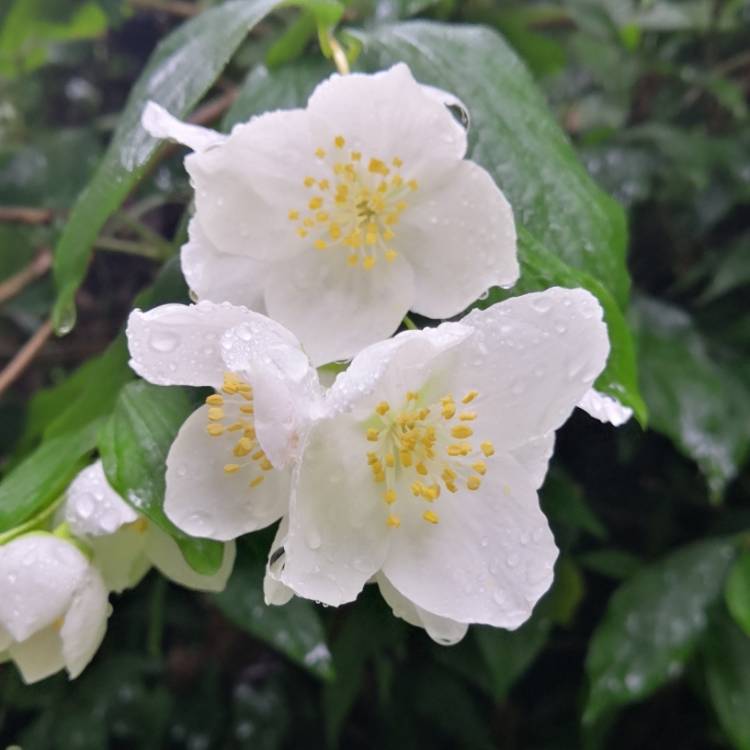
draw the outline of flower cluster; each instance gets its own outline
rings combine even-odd
[[[23,535],[0,548],[0,651],[15,661],[29,682],[64,667],[75,677],[92,656],[105,630],[108,592],[133,586],[151,565],[181,585],[208,590],[222,589],[232,568],[235,538],[278,522],[263,584],[268,604],[285,604],[294,594],[335,606],[354,600],[366,584],[375,582],[396,616],[425,629],[438,643],[456,643],[473,622],[514,629],[524,622],[551,582],[558,548],[537,500],[559,428],[578,404],[605,421],[622,422],[628,413],[591,388],[606,362],[610,344],[597,300],[584,290],[554,288],[504,301],[450,323],[396,333],[408,311],[437,320],[457,317],[491,286],[511,286],[518,278],[513,211],[485,170],[466,159],[466,108],[451,95],[417,83],[403,63],[377,75],[334,75],[316,88],[305,109],[264,113],[224,135],[179,122],[154,103],[145,108],[143,124],[154,136],[175,138],[193,151],[184,161],[195,190],[195,212],[180,260],[197,303],[132,312],[126,329],[133,370],[156,385],[206,386],[213,390],[180,428],[167,457],[164,511],[184,533],[226,542],[223,568],[213,577],[199,576],[187,566],[171,536],[136,513],[109,487],[100,462],[83,471],[69,489],[54,532]],[[317,368],[335,361],[340,372],[333,382]]]

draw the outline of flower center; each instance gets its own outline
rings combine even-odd
[[[407,392],[402,406],[396,410],[385,400],[377,405],[372,416],[366,423],[366,439],[373,444],[373,450],[366,454],[375,484],[384,484],[383,500],[391,510],[399,498],[395,487],[399,480],[412,480],[409,486],[412,495],[431,504],[437,502],[443,488],[452,493],[456,493],[460,482],[470,491],[477,491],[487,470],[485,460],[494,454],[494,445],[489,441],[481,442],[476,449],[472,441],[477,412],[469,406],[479,394],[474,390],[469,390],[457,405],[452,395],[447,394],[434,403],[425,406],[419,394],[411,391]],[[422,513],[422,519],[431,524],[439,523],[439,515],[430,507]],[[385,523],[395,529],[400,525],[400,517],[390,510]]]
[[[227,451],[232,460],[224,465],[223,470],[227,476],[250,476],[249,486],[252,490],[264,481],[265,473],[274,468],[257,441],[254,420],[253,393],[250,385],[232,373],[225,373],[221,391],[206,397],[208,423],[206,429],[209,436],[227,441]]]
[[[314,153],[321,166],[322,177],[306,176],[302,183],[312,194],[304,210],[291,209],[287,217],[295,225],[297,236],[310,239],[313,248],[323,251],[331,247],[342,247],[346,253],[346,263],[353,268],[361,266],[364,270],[371,270],[380,258],[392,263],[398,255],[392,245],[401,216],[408,206],[405,198],[419,187],[416,180],[404,178],[400,170],[404,164],[398,156],[391,158],[390,165],[380,158],[363,156],[360,151],[349,151],[347,156],[345,137],[338,135],[333,139],[333,149],[330,155],[324,148],[318,148]]]

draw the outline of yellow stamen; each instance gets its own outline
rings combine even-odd
[[[424,520],[432,524],[437,524],[439,521],[439,516],[434,512],[430,510],[424,512],[422,516]]]
[[[239,464],[230,463],[224,465],[223,469],[225,473],[230,474],[238,472],[241,468]]]

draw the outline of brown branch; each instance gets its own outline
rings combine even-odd
[[[0,395],[21,375],[44,345],[52,333],[52,324],[50,320],[46,320],[17,353],[4,369],[0,373]]]
[[[18,294],[30,283],[46,273],[50,268],[52,261],[52,253],[48,250],[42,250],[32,262],[11,277],[0,283],[0,304],[4,303]]]
[[[200,107],[189,118],[189,123],[200,125],[205,125],[218,119],[227,110],[231,107],[238,95],[238,89],[231,85],[224,93]]]
[[[181,0],[129,0],[129,4],[137,9],[168,13],[169,14],[185,18],[190,18],[200,13],[202,8],[195,4]]]
[[[36,225],[49,223],[53,217],[53,213],[52,209],[24,206],[0,206],[0,222],[16,222]]]

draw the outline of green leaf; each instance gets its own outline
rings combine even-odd
[[[458,27],[429,22],[408,22],[378,28],[358,35],[364,43],[363,65],[368,69],[381,69],[400,61],[407,62],[418,81],[436,86],[457,95],[469,108],[471,120],[469,157],[487,169],[508,197],[518,219],[545,247],[570,265],[588,273],[604,285],[622,309],[627,303],[629,279],[625,265],[626,229],[623,210],[594,184],[551,114],[531,75],[502,37],[487,28],[467,26]]]
[[[707,634],[703,647],[706,681],[711,702],[716,712],[719,722],[732,743],[737,750],[750,750],[750,639],[725,614],[716,617]]]
[[[11,471],[0,484],[0,533],[9,531],[42,511],[58,498],[85,463],[84,458],[93,451],[102,420],[97,419],[84,425],[76,431],[68,432],[44,442]]]
[[[685,312],[673,306],[645,298],[639,298],[634,305],[631,316],[638,344],[640,381],[648,405],[653,429],[669,437],[683,454],[695,461],[706,478],[712,499],[719,500],[728,482],[735,477],[750,451],[750,401],[745,387],[735,374],[730,363],[724,364],[709,352],[703,337]]]
[[[309,601],[295,597],[284,606],[265,606],[263,591],[263,580],[265,572],[265,558],[246,545],[238,547],[238,554],[232,575],[225,590],[212,598],[224,615],[245,631],[271,645],[290,659],[319,677],[329,680],[333,675],[331,656],[326,643],[322,623],[314,605]]]
[[[56,330],[64,333],[71,329],[75,321],[75,294],[86,273],[91,248],[106,220],[121,203],[144,172],[145,166],[159,143],[141,127],[140,120],[144,105],[150,100],[156,101],[177,117],[185,116],[210,87],[251,28],[278,4],[278,0],[233,0],[218,7],[210,9],[183,24],[159,44],[132,90],[111,143],[94,176],[77,201],[55,250],[54,275],[59,294],[52,314]]]
[[[734,542],[717,537],[682,548],[658,562],[645,567],[617,590],[610,600],[605,616],[594,631],[586,661],[586,670],[589,681],[589,694],[583,717],[584,724],[591,728],[620,706],[645,698],[672,678],[680,674],[693,654],[707,626],[707,611],[721,594],[725,575],[734,553]]]
[[[750,636],[750,551],[744,550],[733,565],[727,579],[724,594],[727,608],[737,624],[743,629],[746,635]]]
[[[166,516],[163,509],[165,485],[165,462],[170,447],[180,427],[196,406],[191,390],[174,387],[158,387],[142,381],[135,381],[125,386],[121,391],[113,412],[101,433],[98,446],[109,483],[128,503],[175,539],[188,563],[200,574],[211,575],[219,569],[223,554],[223,544],[210,540],[190,537],[175,527]]]
[[[613,579],[622,581],[629,578],[642,567],[642,561],[636,556],[629,552],[613,548],[607,548],[589,552],[578,556],[577,559],[580,564],[587,569]]]

